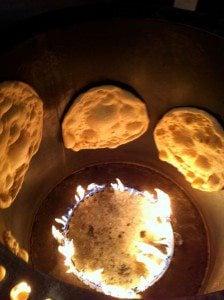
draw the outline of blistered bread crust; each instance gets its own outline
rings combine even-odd
[[[158,123],[154,131],[154,138],[159,154],[160,159],[169,163],[175,167],[185,176],[186,180],[190,182],[193,188],[209,192],[222,190],[224,186],[224,133],[223,129],[216,119],[205,111],[195,108],[186,107],[173,109],[163,116],[163,117]]]
[[[82,94],[75,100],[65,117],[62,124],[62,130],[64,143],[65,147],[77,151],[84,149],[115,148],[123,144],[125,144],[138,138],[147,130],[149,122],[146,106],[143,102],[130,92],[115,86],[110,85],[106,85],[93,88]]]
[[[7,230],[3,232],[3,241],[6,247],[13,253],[17,256],[19,257],[26,262],[30,261],[29,260],[29,255],[27,251],[24,248],[20,247],[20,246],[16,239],[12,234],[10,230]]]
[[[32,157],[38,150],[42,136],[43,118],[43,104],[36,92],[27,84],[20,82],[7,81],[0,84],[0,208],[6,208],[10,206],[16,197],[21,187]]]

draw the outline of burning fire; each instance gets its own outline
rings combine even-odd
[[[102,268],[91,271],[81,271],[77,269],[74,262],[74,258],[76,254],[76,247],[72,239],[67,238],[69,220],[70,221],[75,209],[79,203],[98,192],[103,191],[107,185],[98,185],[94,183],[88,185],[86,190],[80,185],[77,187],[74,207],[69,209],[66,215],[54,220],[60,225],[60,230],[53,225],[52,228],[52,235],[59,242],[58,250],[64,257],[64,263],[67,268],[67,273],[72,273],[89,286],[107,295],[119,298],[142,298],[139,294],[155,283],[159,279],[160,279],[167,269],[171,260],[173,253],[174,244],[172,227],[170,221],[171,209],[169,196],[159,189],[155,189],[156,195],[151,194],[147,191],[141,192],[135,189],[127,187],[118,179],[116,179],[116,183],[111,183],[110,186],[116,192],[127,192],[131,195],[141,195],[144,199],[148,200],[150,204],[149,208],[145,212],[145,218],[147,222],[146,226],[147,230],[153,238],[153,243],[147,243],[136,239],[134,246],[137,251],[135,257],[135,261],[143,264],[147,270],[147,274],[144,276],[140,276],[137,287],[130,289],[128,289],[118,285],[105,283],[103,276],[104,269]],[[164,251],[160,250],[159,246],[163,246]]]
[[[22,281],[13,287],[10,292],[10,299],[13,300],[26,300],[28,299],[31,292],[31,287],[26,283],[28,282]]]

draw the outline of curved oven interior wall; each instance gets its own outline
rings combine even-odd
[[[161,22],[149,21],[118,21],[111,23],[80,24],[68,29],[54,30],[31,39],[0,58],[1,72],[1,80],[9,79],[25,81],[35,88],[44,102],[44,125],[42,142],[39,151],[33,159],[21,190],[14,204],[8,209],[0,211],[0,231],[11,229],[21,244],[28,249],[32,225],[35,214],[40,204],[57,183],[75,171],[85,166],[100,162],[117,161],[142,163],[147,166],[151,166],[172,178],[186,190],[204,216],[210,234],[211,246],[211,272],[204,292],[210,292],[224,289],[224,239],[222,233],[224,229],[224,191],[213,193],[206,193],[193,190],[176,169],[165,163],[159,161],[152,136],[153,129],[158,121],[169,109],[179,106],[194,106],[208,110],[220,117],[224,117],[224,89],[223,85],[224,71],[224,43],[221,39],[199,31],[181,26]],[[84,150],[76,153],[65,149],[63,145],[61,133],[61,121],[71,99],[85,86],[100,83],[110,83],[115,81],[125,84],[135,89],[141,96],[147,104],[151,122],[149,131],[137,140],[113,150],[106,149],[96,150]]]

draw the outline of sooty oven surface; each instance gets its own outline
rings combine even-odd
[[[37,253],[32,245],[40,246],[35,240],[35,233],[30,245],[32,228],[38,209],[48,205],[46,201],[48,193],[62,180],[86,166],[98,163],[115,162],[125,162],[141,164],[147,168],[147,172],[151,172],[147,167],[151,167],[164,173],[187,191],[187,195],[194,201],[198,196],[183,179],[174,168],[159,161],[152,136],[153,129],[163,114],[173,107],[184,106],[194,106],[202,108],[214,114],[221,122],[224,114],[224,103],[223,99],[224,89],[221,78],[224,78],[224,41],[209,34],[179,25],[149,20],[141,21],[135,20],[129,21],[119,21],[92,23],[84,23],[48,31],[28,40],[2,56],[0,60],[1,70],[0,76],[1,80],[20,80],[26,82],[34,87],[44,102],[44,125],[43,138],[39,152],[34,158],[30,169],[27,175],[22,189],[15,203],[10,209],[0,212],[0,229],[10,228],[23,246],[29,249],[35,266],[46,272],[50,271],[43,267],[47,251],[43,250],[43,257],[37,259]],[[93,151],[86,150],[75,153],[64,148],[61,133],[61,121],[69,106],[77,94],[84,89],[101,83],[114,83],[128,89],[135,90],[147,104],[150,118],[150,127],[147,133],[137,140],[114,150],[104,149]],[[36,291],[30,299],[40,299],[38,294],[54,298],[57,294],[58,299],[70,299],[74,296],[88,298],[91,292],[87,291],[83,294],[74,287],[69,286],[69,293],[61,283],[36,271],[34,283]],[[12,258],[12,262],[15,266],[14,281],[17,273],[21,275],[19,268],[32,279],[32,271],[16,259]],[[216,245],[211,236],[211,260],[209,272],[212,272],[212,266],[215,262]],[[2,254],[0,261],[11,257],[5,249],[1,249]],[[10,283],[6,283],[1,287],[5,296]],[[199,287],[200,283],[195,282],[194,291]],[[41,285],[43,278],[50,283]],[[52,214],[61,207],[53,207]],[[35,222],[34,233],[39,230]],[[205,265],[204,256],[201,256],[203,266]],[[50,260],[51,265],[55,257],[55,253]],[[68,183],[75,176],[68,178]],[[13,266],[6,262],[8,268]],[[120,168],[118,172],[124,172]]]

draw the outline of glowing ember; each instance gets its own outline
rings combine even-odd
[[[13,287],[10,292],[10,299],[13,300],[26,300],[28,299],[31,292],[31,288],[24,280]]]
[[[62,227],[59,229],[52,225],[52,234],[59,244],[58,250],[65,258],[64,263],[67,268],[67,272],[72,273],[89,286],[107,295],[120,298],[140,298],[139,294],[155,283],[164,274],[168,267],[172,256],[174,243],[173,238],[173,233],[170,221],[171,210],[169,196],[159,189],[155,189],[157,197],[146,191],[141,192],[123,185],[123,184],[118,178],[115,183],[111,183],[111,189],[113,194],[109,200],[105,185],[97,185],[93,183],[85,190],[80,186],[77,187],[76,201],[73,208],[68,210],[67,214],[61,218],[54,219]],[[81,230],[78,236],[77,229],[77,225],[69,230],[68,226],[73,218],[77,215],[78,217],[83,216],[81,212],[78,215],[78,211],[86,202],[89,206],[88,213],[88,223],[92,213],[92,221],[94,224],[94,235],[90,224],[90,237],[83,236]],[[106,217],[105,223],[107,222],[113,225],[111,235],[121,238],[120,234],[117,236],[117,229],[123,228],[123,220],[127,221],[128,216],[131,218],[126,234],[122,239],[117,239],[116,244],[109,244],[116,240],[110,237],[109,242],[104,240],[108,236],[107,231],[107,227],[100,227],[98,219],[102,220]],[[107,205],[113,204],[116,210],[118,210],[120,219],[112,213],[108,215],[98,215],[99,210],[95,213],[93,205],[100,205],[104,208]],[[98,203],[95,197],[97,192],[101,192],[102,198]],[[69,237],[69,231],[75,231],[74,240]],[[99,234],[102,228],[106,231],[106,235]],[[93,236],[98,233],[98,239],[96,243]],[[85,255],[79,251],[84,249],[88,249]],[[109,261],[113,261],[113,265],[109,271]],[[120,264],[116,263],[119,259],[126,263]],[[96,248],[100,242],[100,252]],[[125,206],[123,210],[117,204]],[[90,202],[93,197],[95,202]],[[90,255],[95,255],[96,259]],[[79,218],[78,223],[82,222]],[[120,202],[116,203],[118,198]],[[79,257],[84,257],[83,260]]]

